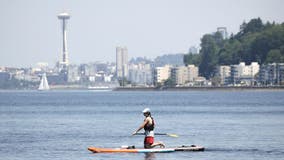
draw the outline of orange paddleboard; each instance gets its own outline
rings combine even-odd
[[[150,152],[161,153],[171,152],[180,151],[204,151],[204,147],[192,145],[190,146],[184,146],[173,148],[162,148],[144,149],[137,149],[133,148],[129,149],[125,148],[103,148],[93,147],[89,147],[88,150],[93,152],[96,153],[111,153],[120,152],[137,153],[152,153]]]

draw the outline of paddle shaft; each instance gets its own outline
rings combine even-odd
[[[155,133],[155,135],[169,135],[166,133]]]
[[[165,133],[153,133],[156,135],[168,135]],[[145,135],[145,133],[136,133],[136,135]]]
[[[165,135],[173,137],[177,137],[179,136],[175,134],[161,133],[155,133],[155,135]],[[136,135],[145,135],[145,133],[136,133]]]

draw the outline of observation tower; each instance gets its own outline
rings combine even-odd
[[[67,26],[67,20],[70,19],[70,15],[66,12],[65,12],[58,14],[58,19],[62,21],[62,27],[63,39],[62,56],[62,61],[60,63],[65,70],[66,68],[69,64],[68,52],[67,47],[67,29],[66,24]]]

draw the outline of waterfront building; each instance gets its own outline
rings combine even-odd
[[[80,81],[79,68],[77,65],[69,65],[68,70],[68,82],[71,83],[79,82]]]
[[[97,73],[96,65],[92,63],[88,64],[86,64],[85,67],[85,76],[95,76]]]
[[[193,85],[196,86],[211,86],[211,84],[207,81],[205,77],[199,77],[201,76],[194,78],[194,82]]]
[[[1,66],[0,67],[0,72],[4,72],[5,71],[5,67]]]
[[[48,70],[48,63],[46,62],[39,62],[36,64],[36,68],[42,72],[47,72]]]
[[[216,77],[218,77],[220,81],[220,85],[227,85],[229,82],[231,74],[231,67],[229,66],[224,65],[220,66],[217,66],[216,69]]]
[[[115,63],[111,63],[109,64],[108,64],[106,69],[109,74],[113,74],[114,76],[116,73],[116,64]]]
[[[80,71],[78,72],[80,77],[80,82],[83,83],[89,82],[88,69],[88,65],[86,64],[82,64],[80,65],[78,70]]]
[[[116,47],[116,75],[119,81],[120,80],[124,78],[127,78],[128,74],[128,51],[126,47]]]
[[[68,84],[65,82],[67,82],[65,78],[66,78],[65,75],[56,73],[55,74],[51,74],[47,76],[48,82],[49,84],[54,85],[64,85]]]
[[[111,65],[107,62],[97,62],[89,64],[92,65],[93,69],[93,72],[97,72],[95,73],[100,72],[102,71],[106,73],[110,73],[110,71],[108,71],[108,67]]]
[[[163,84],[164,82],[165,81],[170,78],[171,74],[171,67],[170,65],[166,65],[163,67],[156,67],[154,70],[154,85]]]
[[[105,75],[104,78],[104,82],[111,82],[112,80],[113,75]]]
[[[190,65],[186,66],[182,66],[174,67],[171,69],[171,78],[177,86],[186,86],[193,85],[195,80],[198,76],[199,68],[194,65]]]
[[[150,64],[141,63],[135,64],[134,65],[133,63],[129,65],[129,73],[128,80],[134,85],[145,86],[152,85],[153,81],[152,75],[152,69]]]
[[[283,85],[284,83],[284,63],[271,63],[273,64],[262,65],[260,68],[259,79],[259,83],[262,85]]]
[[[251,65],[245,65],[245,63],[244,62],[240,62],[240,64],[236,65],[231,65],[231,81],[233,84],[234,85],[242,85],[247,86],[254,85],[255,81],[256,81],[255,77],[259,72],[260,65],[256,62],[252,62]]]
[[[193,82],[195,78],[197,78],[199,75],[199,67],[198,67],[194,65],[189,65],[187,66],[188,72],[188,82]]]
[[[171,78],[173,81],[175,85],[180,86],[184,85],[187,81],[188,83],[188,77],[189,77],[188,75],[189,71],[188,73],[188,68],[185,66],[180,66],[178,67],[173,67],[171,70]]]

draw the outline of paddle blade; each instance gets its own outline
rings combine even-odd
[[[178,138],[176,137],[180,137],[178,135],[174,134],[167,134],[168,136]]]

